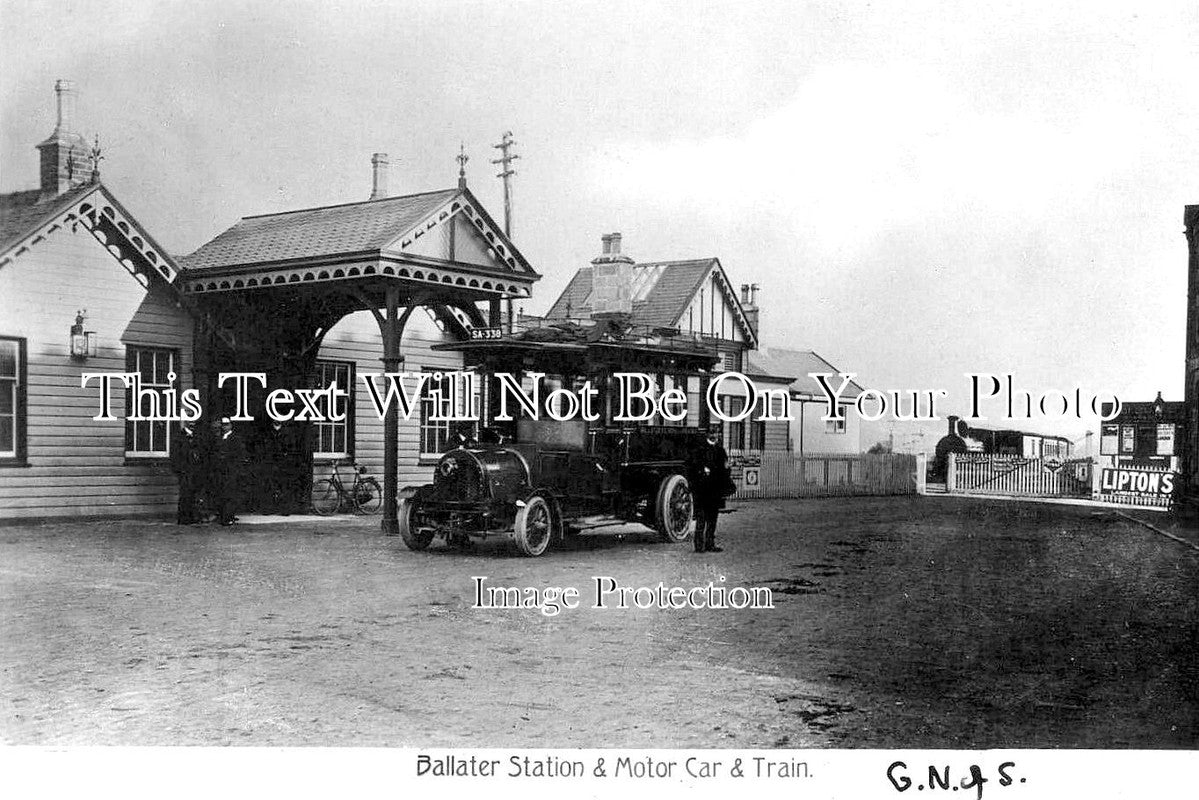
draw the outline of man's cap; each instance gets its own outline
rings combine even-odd
[[[222,425],[223,424],[231,424],[231,419],[228,417],[222,417],[220,421]]]

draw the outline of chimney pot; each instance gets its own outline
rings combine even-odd
[[[74,82],[66,79],[58,79],[55,84],[55,89],[57,97],[57,115],[55,132],[68,133],[73,132],[75,109],[77,94]]]
[[[36,146],[39,152],[41,189],[43,198],[55,197],[72,188],[90,182],[95,174],[90,158],[91,150],[84,138],[74,131],[77,94],[74,81],[60,79],[55,82],[57,110],[56,127],[46,140]]]
[[[611,234],[604,234],[601,236],[602,248],[602,255],[608,255],[612,253],[612,239]]]
[[[611,254],[616,255],[620,254],[621,250],[621,246],[622,234],[619,232],[614,232],[610,234],[611,246]]]
[[[371,160],[372,166],[372,192],[369,200],[377,200],[389,197],[388,182],[389,161],[387,153],[374,153]]]

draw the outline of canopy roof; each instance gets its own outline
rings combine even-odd
[[[351,281],[369,276],[400,279],[410,283],[436,283],[473,290],[469,295],[529,297],[531,283],[541,278],[465,187],[347,204],[246,217],[180,261],[187,270],[186,291],[193,293],[223,292],[271,286]]]

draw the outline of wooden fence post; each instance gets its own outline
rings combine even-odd
[[[946,484],[946,492],[952,492],[956,490],[956,453],[950,452],[947,459]]]

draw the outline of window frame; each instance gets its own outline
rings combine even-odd
[[[13,451],[0,454],[0,467],[13,466],[27,466],[27,437],[28,417],[27,394],[28,371],[27,356],[27,340],[23,337],[0,335],[0,342],[13,342],[16,346],[16,361],[14,373],[9,379],[16,381],[13,387]]]
[[[722,433],[723,443],[726,450],[746,450],[747,420],[751,419],[753,415],[738,421],[722,420]],[[747,404],[746,398],[738,395],[719,395],[718,403],[723,413],[728,417],[743,412]]]
[[[311,422],[311,430],[312,456],[314,461],[325,463],[343,462],[352,463],[355,456],[356,426],[355,410],[356,400],[355,390],[356,362],[349,360],[327,359],[319,359],[314,362],[313,372],[309,379],[310,389],[326,389],[331,383],[322,382],[322,369],[331,368],[335,370],[334,381],[338,372],[344,367],[348,385],[338,387],[347,391],[346,406],[346,417],[343,421]],[[344,428],[344,451],[321,450],[322,430],[334,431],[338,428]],[[326,416],[332,409],[322,408]],[[331,434],[331,440],[336,435]]]
[[[173,428],[172,422],[166,421],[137,421],[128,419],[133,412],[133,390],[127,386],[124,391],[125,397],[125,437],[124,456],[127,461],[140,461],[163,462],[169,459]],[[169,357],[167,372],[176,374],[174,381],[166,383],[142,383],[142,388],[158,389],[160,393],[167,390],[174,389],[178,398],[180,378],[179,362],[180,358],[180,349],[132,343],[125,346],[125,368],[127,373],[140,372],[140,361],[142,353],[165,354]],[[139,425],[150,425],[151,444],[155,425],[162,425],[164,434],[163,449],[137,450],[137,430]],[[164,403],[158,407],[159,413],[163,413],[166,407]]]
[[[422,372],[428,376],[422,383],[420,397],[418,436],[418,463],[424,464],[437,462],[445,451],[445,447],[453,433],[460,430],[462,425],[471,423],[474,427],[474,436],[478,436],[482,417],[481,410],[488,407],[485,388],[469,399],[472,405],[472,412],[477,419],[473,422],[445,420],[433,421],[428,419],[432,406],[432,399],[428,393],[434,388],[443,388],[443,382],[448,379],[469,380],[462,377],[473,370],[455,369],[424,368]],[[440,442],[439,450],[433,451],[426,450],[426,436],[428,431],[432,432],[434,442]],[[433,376],[437,373],[441,373],[441,380],[437,381]],[[487,382],[479,381],[481,385]]]

